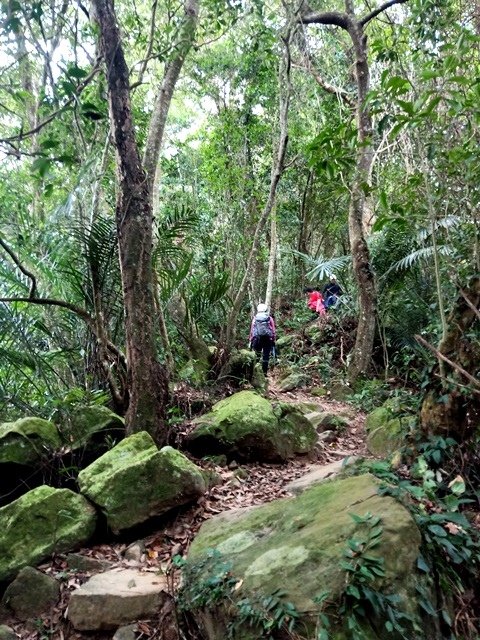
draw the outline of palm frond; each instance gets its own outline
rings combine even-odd
[[[433,226],[435,231],[442,228],[444,229],[448,229],[460,226],[466,220],[460,216],[456,215],[449,215],[442,218],[436,220]],[[418,239],[422,242],[432,235],[432,226],[431,226],[420,229],[418,233]]]
[[[321,280],[327,278],[332,274],[342,269],[351,262],[351,256],[342,256],[326,259],[321,256],[315,260],[315,266],[306,274],[308,278]]]
[[[196,277],[191,279],[189,286],[187,312],[192,322],[197,323],[210,309],[219,304],[223,308],[223,302],[229,287],[229,274],[226,272],[219,272],[210,277],[207,283],[204,278]]]
[[[399,261],[398,261],[391,266],[384,275],[384,277],[393,270],[399,271],[409,269],[420,261],[428,259],[434,255],[434,246],[429,246],[418,249],[412,252]],[[453,255],[453,248],[449,245],[441,245],[436,247],[439,255],[448,256]]]
[[[171,267],[165,267],[161,265],[157,266],[156,271],[158,284],[159,286],[161,299],[166,302],[168,301],[179,288],[188,276],[191,266],[193,258],[193,254],[183,254],[183,260]]]

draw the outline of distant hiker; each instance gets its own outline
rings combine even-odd
[[[308,294],[307,306],[314,312],[319,314],[321,316],[325,315],[325,311],[324,300],[322,294],[317,290],[311,287],[306,287],[303,292]]]
[[[343,292],[341,288],[338,283],[335,275],[330,275],[329,282],[325,285],[323,289],[323,293],[325,308],[327,309],[335,305],[339,297]]]
[[[256,352],[257,360],[261,359],[263,372],[266,376],[268,370],[269,360],[272,350],[275,346],[276,332],[274,320],[269,314],[267,305],[261,302],[257,307],[257,312],[252,320],[249,339],[250,343],[250,348]]]

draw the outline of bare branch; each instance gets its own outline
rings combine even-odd
[[[145,72],[148,62],[151,57],[152,52],[153,48],[155,31],[156,19],[156,13],[158,4],[158,0],[153,0],[151,12],[150,28],[148,45],[144,60],[142,61],[135,86],[141,85],[143,81],[143,76]]]
[[[406,3],[409,0],[388,0],[385,2],[376,9],[369,13],[364,18],[359,21],[361,26],[363,27],[367,24],[378,15],[394,5]]]
[[[469,380],[475,387],[480,389],[480,381],[475,378],[462,367],[448,358],[437,349],[430,344],[419,335],[414,335],[415,339],[429,350],[438,358],[439,358],[448,364],[454,369]]]
[[[333,94],[340,98],[351,107],[355,107],[355,101],[349,96],[347,92],[340,88],[334,86],[330,84],[323,79],[315,68],[311,60],[306,56],[304,57],[305,63],[304,65],[295,63],[292,65],[295,67],[309,72],[320,87],[329,93]]]
[[[35,275],[31,272],[25,267],[23,265],[20,260],[10,247],[6,243],[1,237],[0,240],[0,245],[11,258],[16,265],[25,276],[30,279],[31,283],[29,297],[34,298],[36,294],[37,287]]]

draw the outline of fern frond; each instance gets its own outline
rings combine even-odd
[[[393,270],[397,271],[409,269],[410,268],[422,260],[426,260],[434,255],[434,246],[427,246],[412,252],[399,261],[393,264],[384,275],[385,276]],[[449,245],[441,245],[437,247],[438,255],[449,256],[453,254],[453,248]]]
[[[345,256],[341,256],[328,259],[321,257],[315,260],[315,266],[306,274],[308,278],[321,280],[327,278],[332,274],[349,264],[351,260],[351,256],[347,255]]]

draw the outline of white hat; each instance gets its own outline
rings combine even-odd
[[[330,278],[331,280],[335,280],[337,279],[335,275],[334,274],[330,274]]]
[[[268,309],[267,305],[263,303],[259,303],[257,306],[257,311],[258,313],[267,312]]]

